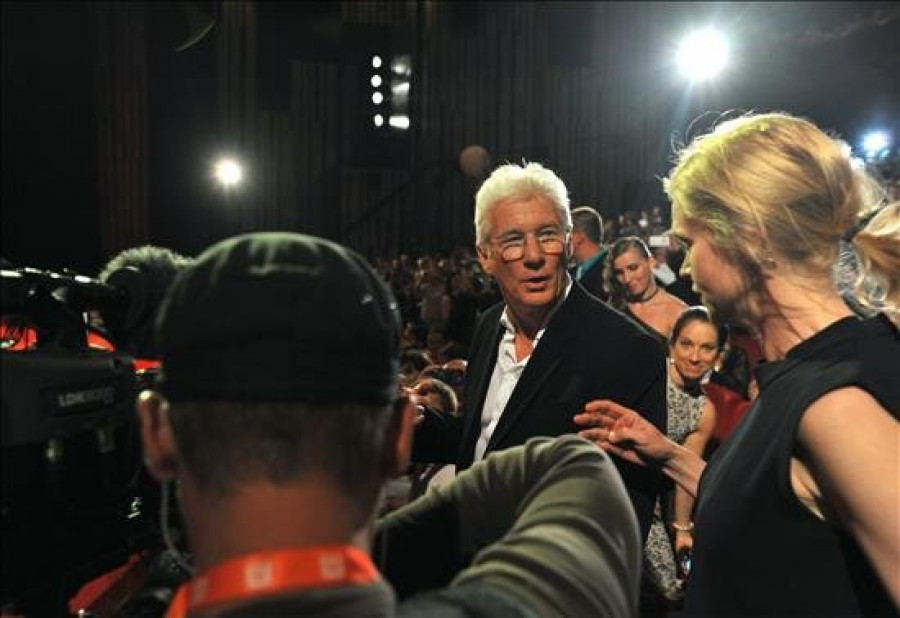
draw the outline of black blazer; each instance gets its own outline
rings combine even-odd
[[[666,384],[664,355],[656,341],[632,320],[587,293],[579,282],[574,282],[569,295],[553,316],[524,370],[488,444],[487,453],[518,445],[535,436],[555,436],[579,431],[572,418],[591,400],[606,398],[638,411],[664,432],[666,427]],[[501,302],[482,315],[473,337],[468,364],[462,419],[452,419],[429,413],[417,429],[413,454],[415,460],[455,462],[459,471],[472,465],[481,425],[481,413],[496,360],[502,329],[499,319],[504,307]],[[645,539],[651,521],[654,504],[662,483],[661,474],[614,458],[631,497]]]

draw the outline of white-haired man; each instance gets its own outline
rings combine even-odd
[[[657,427],[665,428],[665,366],[663,353],[657,343],[636,324],[585,291],[565,270],[571,254],[570,234],[572,226],[567,189],[559,176],[537,163],[503,165],[494,171],[477,193],[475,213],[476,249],[483,269],[496,280],[504,300],[484,314],[476,327],[470,351],[462,419],[458,421],[427,412],[416,433],[414,460],[455,462],[461,471],[489,453],[524,443],[528,438],[541,435],[553,436],[578,431],[572,419],[587,401],[600,398],[629,403]],[[645,538],[661,480],[620,459],[617,464],[638,516],[642,534]]]

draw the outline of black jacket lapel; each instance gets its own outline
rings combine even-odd
[[[503,310],[502,303],[485,313],[482,322],[476,330],[472,343],[477,346],[470,355],[470,363],[467,368],[467,385],[465,391],[465,425],[461,441],[457,465],[459,470],[469,467],[473,461],[475,447],[480,434],[482,409],[496,361],[499,342],[505,329],[500,325],[500,316]]]
[[[488,445],[488,452],[499,446],[503,447],[505,438],[527,410],[531,401],[547,384],[550,379],[559,369],[566,354],[566,348],[573,337],[577,336],[579,310],[588,295],[577,282],[573,282],[569,295],[552,318],[526,366],[504,410]]]

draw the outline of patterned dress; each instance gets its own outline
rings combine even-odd
[[[652,523],[644,549],[644,580],[650,596],[661,597],[669,601],[675,601],[681,598],[683,593],[682,584],[678,577],[672,543],[668,535],[663,514],[662,503],[658,499]],[[681,445],[687,436],[697,428],[706,398],[702,395],[694,396],[679,388],[669,376],[667,383],[667,437]]]

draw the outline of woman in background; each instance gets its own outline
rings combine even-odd
[[[701,383],[715,365],[727,339],[727,330],[716,326],[705,306],[687,308],[675,322],[669,344],[669,364],[667,374],[667,435],[670,440],[685,447],[701,458],[712,435],[716,421],[716,410],[710,401],[701,393]],[[680,573],[676,558],[690,553],[693,542],[692,514],[694,497],[676,484],[671,507],[665,509],[659,500],[644,550],[644,568],[649,597],[645,603],[664,604],[674,602],[682,597],[682,583],[686,573]]]
[[[653,276],[655,261],[648,247],[641,238],[634,236],[619,238],[610,248],[609,257],[607,261],[606,280],[610,304],[635,319],[659,339],[663,345],[667,344],[675,321],[687,305],[681,300],[665,291]]]

